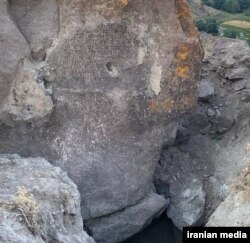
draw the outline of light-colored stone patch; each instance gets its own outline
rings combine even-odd
[[[161,85],[162,71],[162,67],[158,62],[158,58],[159,60],[158,53],[156,56],[156,60],[151,68],[150,86],[150,88],[154,93],[155,95],[159,95],[159,94],[161,90]]]
[[[237,227],[242,226],[240,227],[245,227],[250,225],[250,219],[249,215],[250,209],[250,170],[250,165],[243,170],[240,176],[235,179],[232,185],[230,194],[221,204],[215,211],[210,218],[206,226],[212,226],[219,227],[217,226],[233,227],[233,226]]]
[[[19,121],[26,121],[38,118],[42,118],[51,113],[53,109],[53,102],[49,94],[47,94],[46,89],[44,85],[43,80],[38,77],[38,72],[30,66],[25,64],[20,64],[17,72],[15,80],[9,94],[8,101],[5,106],[5,112],[11,116],[14,120]]]
[[[138,65],[143,63],[143,61],[145,57],[145,49],[141,47],[140,46],[138,53],[137,59],[137,63]]]

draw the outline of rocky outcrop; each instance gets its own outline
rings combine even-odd
[[[231,188],[230,193],[224,201],[220,205],[211,216],[207,222],[206,226],[211,227],[222,227],[220,226],[229,227],[249,227],[250,223],[250,219],[249,215],[250,209],[250,198],[249,194],[250,186],[250,168],[248,165],[243,171],[240,176],[235,179]]]
[[[68,243],[94,243],[95,241],[84,232],[80,210],[80,195],[76,186],[60,168],[54,167],[44,159],[40,158],[22,158],[17,155],[0,155],[0,182],[1,186],[0,191],[0,242],[19,243],[25,243],[29,242],[34,243],[57,242]]]
[[[90,230],[100,241],[106,237],[101,229],[110,218],[119,220],[125,218],[128,225],[133,225],[134,219],[131,211],[149,211],[136,227],[130,227],[120,234],[122,240],[139,230],[167,206],[167,199],[163,204],[163,198],[155,193],[152,183],[153,174],[163,145],[173,144],[173,134],[176,129],[176,119],[195,106],[198,93],[197,84],[199,77],[202,54],[202,47],[185,0],[130,1],[118,0],[71,0],[49,1],[13,0],[1,2],[1,29],[5,30],[1,36],[1,50],[5,54],[0,56],[0,90],[4,95],[0,101],[0,152],[18,153],[24,156],[42,156],[64,169],[78,186],[82,197],[82,215]],[[111,237],[109,242],[113,242],[117,239]],[[108,227],[112,233],[112,223]],[[12,27],[12,33],[7,32]],[[13,43],[14,48],[8,44]]]
[[[9,93],[10,87],[15,75],[15,70],[19,61],[20,60],[29,54],[29,47],[27,42],[16,26],[8,12],[8,0],[3,0],[0,4],[0,17],[1,39],[0,50],[1,54],[0,61],[0,112],[4,104],[4,101]]]
[[[109,242],[121,242],[121,240],[126,239],[128,235],[133,235],[140,231],[151,223],[154,218],[161,215],[167,207],[169,205],[166,202],[165,198],[159,195],[154,192],[152,192],[148,195],[137,204],[133,206],[127,208],[108,217],[104,217],[91,220],[86,222],[86,226],[91,229],[91,233],[95,236],[96,241],[104,243]],[[159,208],[161,209],[156,215],[155,209]]]
[[[190,154],[175,147],[171,147],[163,151],[163,152],[155,173],[155,183],[158,193],[163,194],[166,198],[170,198],[171,202],[167,212],[168,217],[172,219],[173,222],[181,231],[183,226],[188,226],[198,224],[202,222],[202,218],[204,214],[205,204],[205,193],[203,187],[203,183],[204,165],[207,161],[201,161]]]
[[[199,98],[197,108],[185,116],[180,122],[174,146],[165,146],[155,174],[155,185],[158,193],[170,198],[170,205],[167,210],[167,214],[178,228],[185,226],[205,224],[209,217],[220,204],[219,211],[215,213],[218,224],[230,226],[232,218],[237,218],[236,213],[241,218],[240,211],[248,208],[246,201],[234,211],[231,207],[239,198],[240,192],[234,191],[229,197],[231,180],[246,166],[246,147],[250,137],[249,128],[250,117],[249,108],[249,59],[250,49],[247,43],[243,41],[211,36],[207,34],[202,34],[205,54],[201,75],[201,81],[199,85]],[[223,211],[226,206],[229,211]],[[225,216],[232,209],[232,213]]]
[[[52,113],[53,108],[53,104],[47,84],[45,82],[46,63],[27,60],[31,58],[32,50],[30,47],[30,42],[18,27],[16,22],[13,22],[13,15],[9,15],[11,10],[7,0],[0,3],[1,33],[1,37],[0,52],[1,50],[0,64],[0,124],[4,123],[9,126],[15,126],[16,124],[33,123],[34,125],[42,123],[48,120],[48,116]],[[20,3],[20,12],[29,6],[24,5],[29,1],[10,1],[14,6],[16,2]],[[34,33],[33,31],[33,36],[38,36]],[[38,30],[39,34],[41,29]]]

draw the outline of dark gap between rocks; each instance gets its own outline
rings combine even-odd
[[[162,216],[156,219],[147,227],[142,231],[138,233],[122,243],[182,243],[182,232],[177,229],[174,225],[170,219],[169,219],[164,215],[162,215]]]

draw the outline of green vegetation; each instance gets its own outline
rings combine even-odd
[[[223,35],[226,37],[231,38],[237,38],[238,35],[237,31],[234,30],[229,28],[230,29],[226,28],[224,31]]]
[[[202,2],[208,6],[212,7],[216,9],[222,10],[229,13],[241,13],[250,8],[250,0],[202,0]]]
[[[250,9],[248,9],[244,11],[244,13],[246,16],[250,16]]]
[[[196,23],[198,30],[208,32],[206,25],[206,19],[213,19],[213,21],[216,21],[217,27],[219,31],[219,35],[221,35],[230,38],[236,38],[246,40],[250,45],[250,0],[234,0],[230,1],[226,0],[189,0]],[[236,6],[234,10],[225,9],[226,6]],[[212,35],[216,35],[216,30],[215,32],[212,31]],[[236,5],[240,6],[239,10]],[[237,2],[237,4],[234,3]]]
[[[250,29],[241,28],[232,26],[227,26],[229,25],[222,24],[222,28],[224,29],[223,34],[225,37],[225,32],[230,31],[234,31],[236,34],[236,38],[242,39],[246,40],[250,45]],[[227,36],[230,38],[233,38],[231,37]]]
[[[217,35],[218,33],[218,25],[215,19],[209,18],[205,19],[200,19],[196,21],[196,25],[199,31],[204,31],[208,33],[210,33],[214,35]]]

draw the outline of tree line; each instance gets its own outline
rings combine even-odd
[[[239,13],[243,12],[248,9],[249,9],[250,5],[250,0],[202,0],[203,3],[214,8],[225,11],[231,13]]]

